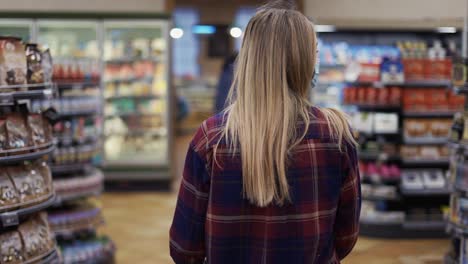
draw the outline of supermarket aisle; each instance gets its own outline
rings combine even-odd
[[[117,264],[133,263],[150,264],[172,264],[169,254],[168,245],[168,232],[171,222],[176,201],[176,193],[169,193],[107,194],[103,195],[104,216],[107,221],[106,226],[101,230],[105,233],[111,235],[117,246]],[[448,249],[448,240],[379,240],[360,238],[354,251],[343,264],[350,264],[374,263],[381,264],[429,264],[442,263],[442,257]],[[177,175],[181,175],[187,146],[190,141],[190,137],[179,137],[176,141],[177,160],[175,162]],[[178,180],[173,185],[178,187]]]

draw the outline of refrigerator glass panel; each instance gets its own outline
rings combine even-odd
[[[28,42],[31,41],[32,37],[32,30],[33,24],[32,20],[22,19],[0,19],[0,36],[9,36],[20,37],[24,42]]]
[[[116,164],[126,166],[168,166],[168,99],[167,30],[168,24],[164,21],[110,21],[104,23],[104,79],[105,87],[104,92],[105,102],[105,162],[111,166]]]

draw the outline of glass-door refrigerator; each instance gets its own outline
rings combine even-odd
[[[108,180],[165,180],[170,179],[169,167],[170,157],[171,128],[169,79],[168,20],[104,20],[104,76],[103,74],[105,104],[104,109],[105,120],[104,127],[105,140],[104,144],[106,176]]]
[[[0,36],[11,36],[20,37],[24,42],[28,42],[34,39],[34,21],[31,19],[8,19],[2,18],[0,21]]]
[[[101,59],[101,45],[99,39],[99,31],[100,23],[96,20],[38,19],[37,26],[38,43],[45,45],[49,48],[54,61],[53,79],[57,86],[58,95],[51,105],[58,111],[59,121],[53,128],[54,134],[58,141],[51,168],[53,173],[82,173],[86,169],[92,169],[95,165],[100,165],[102,157],[102,134],[101,71],[102,66]]]

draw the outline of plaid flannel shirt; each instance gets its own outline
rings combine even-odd
[[[292,152],[287,174],[292,202],[282,206],[272,204],[264,208],[256,207],[242,197],[242,168],[239,153],[232,153],[222,139],[216,153],[218,166],[214,161],[213,146],[218,143],[219,132],[224,126],[223,116],[218,115],[206,120],[198,130],[189,146],[175,213],[170,233],[170,253],[176,264],[285,264],[320,264],[339,263],[353,248],[358,236],[360,207],[360,180],[357,162],[357,154],[354,146],[346,145],[339,151],[338,145],[329,137],[327,125],[319,109],[313,107],[311,111],[314,118],[303,141]]]

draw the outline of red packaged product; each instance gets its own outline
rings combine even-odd
[[[363,87],[358,87],[357,90],[357,103],[360,104],[365,104],[366,102],[366,98],[367,88]]]
[[[404,109],[408,111],[423,111],[427,110],[426,99],[425,94],[423,90],[413,89],[407,89],[409,90],[404,90],[404,94],[403,99]]]
[[[391,89],[387,87],[385,88],[379,89],[377,100],[377,104],[382,105],[389,105],[390,103],[390,97]]]
[[[439,80],[447,80],[451,79],[451,60],[449,59],[433,59],[429,60],[425,60],[425,70],[424,74],[426,79]]]
[[[450,110],[457,111],[461,111],[464,109],[465,101],[465,96],[461,95],[456,95],[455,93],[451,92],[450,92],[448,97],[449,109]]]
[[[425,99],[426,107],[426,109],[436,111],[445,111],[449,109],[447,93],[445,90],[435,89],[430,89],[426,91],[425,92],[426,101]]]
[[[366,63],[362,63],[361,66],[361,71],[358,78],[358,81],[365,82],[372,82],[379,81],[380,79],[380,65],[378,64]]]
[[[384,90],[385,89],[381,89],[370,87],[371,88],[367,88],[367,96],[366,104],[373,105],[377,104],[377,100],[378,96],[380,90]]]
[[[390,105],[399,105],[401,104],[402,96],[402,89],[399,87],[393,87],[389,88],[386,88],[390,91],[389,93],[390,95],[388,100]]]
[[[405,75],[405,79],[408,80],[419,80],[424,79],[424,60],[422,59],[404,59],[403,62]]]

